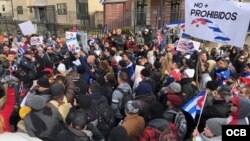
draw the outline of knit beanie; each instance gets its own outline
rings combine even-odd
[[[181,92],[181,85],[179,83],[173,82],[171,83],[170,83],[169,87],[174,93],[178,93]]]
[[[222,125],[226,125],[226,119],[222,118],[211,118],[207,120],[206,123],[207,126],[215,136],[221,136],[222,134]]]
[[[182,102],[182,100],[178,95],[172,94],[168,94],[167,96],[167,100],[173,105],[177,107],[181,106]]]
[[[44,97],[43,99],[43,97],[38,95],[34,95],[31,99],[30,105],[31,109],[35,110],[39,110],[43,109],[46,105],[46,101]]]
[[[45,68],[43,71],[45,75],[46,74],[54,75],[54,73],[53,69],[49,68]]]
[[[135,95],[138,96],[143,95],[147,95],[153,93],[152,86],[151,87],[148,83],[142,82],[140,83],[139,83],[138,87],[137,87]]]
[[[41,77],[43,78],[39,78],[37,81],[37,83],[40,87],[49,88],[50,86],[49,79],[45,77]]]
[[[126,113],[131,114],[138,114],[140,109],[139,106],[139,102],[135,101],[128,101],[125,106],[125,109]]]

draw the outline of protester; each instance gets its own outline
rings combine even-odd
[[[250,100],[248,99],[237,96],[233,97],[232,97],[229,104],[230,104],[230,114],[228,118],[227,119],[227,124],[230,125],[249,125],[249,120],[248,115],[249,117],[249,112]]]
[[[139,140],[145,126],[145,122],[143,118],[142,117],[138,115],[140,110],[139,107],[139,103],[136,101],[128,101],[125,106],[125,112],[126,116],[124,120],[121,124],[126,130],[128,134],[129,138],[130,141],[137,141]]]
[[[187,139],[192,131],[194,126],[198,126],[198,131],[202,132],[206,125],[212,132],[214,138],[220,138],[221,133],[214,132],[210,122],[214,118],[227,118],[229,125],[247,124],[249,98],[250,72],[249,54],[246,46],[241,49],[234,46],[225,46],[208,48],[206,42],[202,42],[199,48],[186,49],[180,47],[180,42],[175,42],[179,37],[179,26],[175,28],[163,27],[159,30],[155,30],[147,26],[141,31],[136,31],[136,35],[120,28],[108,31],[104,38],[98,35],[88,35],[87,46],[83,45],[83,41],[79,37],[80,30],[71,30],[78,32],[76,40],[81,48],[68,45],[69,41],[58,34],[45,32],[43,44],[33,45],[29,43],[31,37],[37,36],[31,35],[24,36],[21,32],[4,34],[4,39],[0,44],[0,128],[2,136],[19,135],[16,131],[27,132],[21,135],[36,137],[40,139],[57,140],[79,139],[94,140],[157,140],[165,134],[165,139],[169,134],[163,131],[172,127],[175,138]],[[186,118],[187,126],[187,133],[185,137],[178,134],[181,128],[174,122],[175,115],[167,113],[172,110]],[[14,91],[13,97],[3,90]],[[199,137],[204,138],[206,134],[201,133]],[[134,103],[126,107],[128,101]],[[192,110],[184,109],[189,106]],[[87,133],[93,132],[92,137]],[[5,86],[2,88],[2,84],[9,84]]]
[[[203,132],[201,133],[199,133],[197,129],[193,132],[194,141],[221,141],[222,139],[222,125],[225,125],[226,124],[226,120],[222,118],[211,118],[206,121],[206,127],[205,127]]]

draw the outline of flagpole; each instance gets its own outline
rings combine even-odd
[[[200,122],[201,117],[204,107],[206,100],[208,92],[206,90],[206,92],[203,105],[202,106],[202,107],[199,118],[197,122],[196,128],[198,128],[198,126]]]

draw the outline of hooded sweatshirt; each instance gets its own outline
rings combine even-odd
[[[231,103],[237,107],[237,111],[233,113],[228,117],[227,121],[228,125],[249,125],[249,121],[248,117],[250,112],[250,100],[248,99],[237,96],[231,99]]]
[[[7,95],[6,93],[7,97],[6,102],[2,110],[0,110],[0,114],[3,118],[4,124],[3,128],[4,126],[4,131],[11,132],[12,130],[10,125],[9,120],[14,108],[15,100],[14,89],[12,88],[8,88],[7,91]]]
[[[120,111],[120,107],[122,106],[122,100],[123,96],[122,92],[118,91],[120,90],[115,90],[112,95],[112,103],[111,107],[115,112],[115,117],[118,118],[123,118],[123,117]],[[132,95],[132,91],[130,85],[127,83],[123,83],[125,84],[121,84],[117,87],[123,90],[125,92],[130,92]]]

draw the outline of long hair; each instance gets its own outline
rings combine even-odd
[[[162,71],[161,69],[162,74],[169,75],[170,71],[171,71],[172,61],[172,54],[171,53],[167,53],[160,61],[162,64]]]
[[[4,131],[4,120],[1,114],[0,115],[0,133],[3,133]]]

